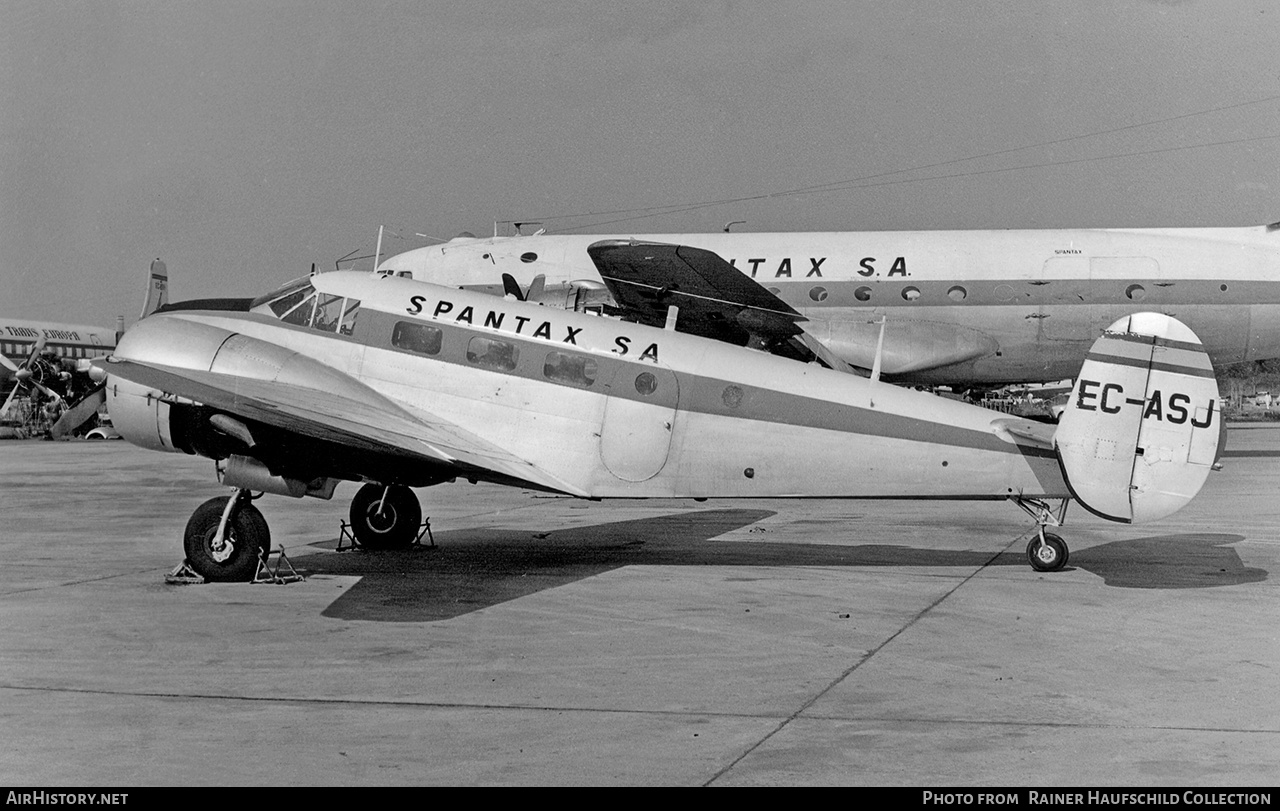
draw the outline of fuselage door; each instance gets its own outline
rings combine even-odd
[[[668,457],[678,402],[678,387],[676,375],[668,369],[656,365],[623,363],[618,365],[613,379],[609,386],[601,430],[600,456],[604,465],[613,475],[625,481],[640,482],[656,476],[662,469]]]

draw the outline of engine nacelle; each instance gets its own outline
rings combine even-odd
[[[113,426],[126,441],[143,448],[160,451],[183,452],[182,448],[175,446],[170,425],[170,403],[160,399],[157,392],[149,388],[108,374],[105,388],[107,407]]]

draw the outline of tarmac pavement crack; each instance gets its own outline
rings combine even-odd
[[[12,596],[26,594],[54,589],[100,582],[111,580],[123,577],[130,577],[155,571],[154,566],[131,571],[119,572],[97,576],[53,583],[29,588],[0,591],[0,599]]]
[[[767,733],[704,782],[702,786],[710,786],[733,770],[736,766],[791,724],[811,707],[902,635],[968,583],[991,566],[1024,538],[1024,534],[1014,539],[949,589],[912,616],[900,627],[829,682]]]

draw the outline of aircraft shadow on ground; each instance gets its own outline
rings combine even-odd
[[[942,550],[878,544],[825,544],[707,541],[776,514],[766,510],[731,509],[689,512],[548,531],[475,528],[437,533],[437,547],[393,552],[355,552],[306,556],[297,564],[305,573],[359,576],[360,580],[322,613],[337,619],[395,622],[419,622],[447,619],[630,565],[698,566],[942,567],[1028,566],[1023,549],[1001,553]],[[1117,541],[1071,553],[1069,567],[1087,570],[1114,587],[1158,589],[1204,588],[1262,581],[1268,577],[1266,570],[1246,567],[1230,544],[1245,540],[1241,535],[1190,533]]]

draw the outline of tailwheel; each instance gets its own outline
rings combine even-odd
[[[251,504],[246,490],[234,496],[210,499],[197,508],[188,522],[184,534],[184,548],[190,568],[209,582],[233,582],[250,581],[255,575],[260,554],[265,555],[270,549],[270,535],[267,523],[259,510]]]
[[[1030,564],[1035,570],[1044,572],[1061,570],[1066,564],[1069,556],[1069,551],[1065,542],[1062,538],[1052,533],[1044,532],[1032,538],[1027,547],[1027,554]]]
[[[400,485],[385,486],[374,484],[366,484],[358,491],[351,504],[350,519],[353,533],[357,543],[363,548],[381,550],[408,548],[417,538],[422,518],[421,507],[416,495],[410,488]]]

